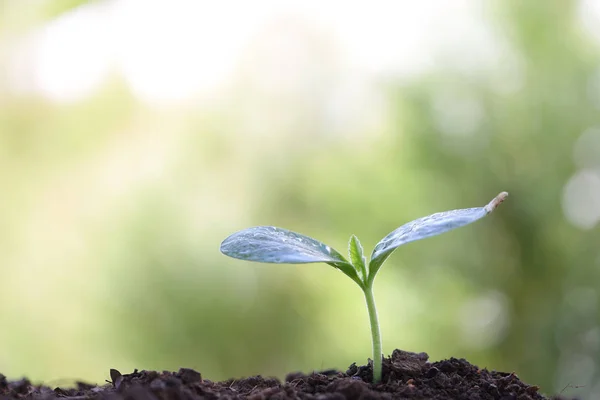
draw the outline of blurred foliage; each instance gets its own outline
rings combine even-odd
[[[51,1],[43,3],[43,7],[42,8],[43,14],[47,16],[47,18],[55,18],[80,6],[92,3],[92,0],[64,0],[60,1]]]
[[[471,228],[406,246],[392,256],[377,278],[375,293],[380,308],[384,350],[387,355],[395,348],[428,352],[433,360],[457,355],[489,369],[516,371],[524,381],[539,385],[547,392],[557,392],[569,383],[586,386],[576,393],[592,393],[600,380],[599,231],[574,228],[563,215],[563,187],[577,171],[572,148],[583,131],[599,124],[598,106],[589,95],[590,80],[598,73],[598,47],[580,31],[573,1],[522,1],[495,2],[488,16],[508,50],[492,72],[478,73],[455,67],[451,59],[434,72],[409,81],[384,81],[380,86],[390,111],[384,124],[358,135],[330,135],[319,101],[335,68],[326,65],[316,81],[320,89],[296,104],[289,99],[271,98],[250,82],[243,82],[215,106],[191,109],[153,108],[137,101],[116,78],[88,100],[62,105],[34,97],[7,95],[0,99],[0,184],[4,202],[0,212],[0,317],[0,371],[12,377],[22,374],[34,379],[78,378],[103,381],[111,368],[175,369],[181,366],[196,368],[211,380],[254,374],[284,376],[285,372],[333,367],[343,369],[352,362],[366,362],[370,349],[367,315],[359,289],[328,265],[280,266],[241,263],[219,255],[219,243],[228,233],[253,225],[277,225],[315,237],[343,252],[350,234],[358,234],[368,254],[380,238],[407,221],[436,211],[482,205],[503,189],[511,193],[500,212]],[[50,18],[66,5],[53,2]]]

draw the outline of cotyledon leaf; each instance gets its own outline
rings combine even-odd
[[[359,278],[351,264],[336,250],[317,240],[301,234],[281,228],[270,226],[256,226],[235,233],[226,238],[222,243],[220,249],[223,254],[235,258],[250,261],[267,263],[288,264],[300,264],[324,262],[339,269],[359,284]]]
[[[487,205],[483,207],[454,210],[436,213],[431,215],[414,220],[398,228],[389,234],[377,244],[372,254],[369,266],[369,278],[372,282],[376,273],[383,263],[395,249],[404,244],[444,233],[451,230],[461,227],[474,222],[484,217],[490,213],[509,196],[507,192],[502,192],[491,201]]]

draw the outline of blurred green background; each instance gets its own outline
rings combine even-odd
[[[472,226],[400,248],[387,262],[375,282],[385,355],[396,348],[427,352],[433,361],[455,355],[492,370],[514,371],[527,383],[540,385],[547,394],[565,390],[565,394],[600,399],[600,2],[589,1],[384,1],[345,3],[242,1],[3,1],[0,7],[0,370],[11,379],[24,375],[37,382],[75,379],[102,382],[112,367],[121,370],[195,368],[211,380],[259,374],[284,377],[287,372],[346,367],[371,356],[368,320],[361,292],[349,279],[327,265],[279,266],[240,262],[220,255],[219,244],[230,233],[254,225],[276,225],[312,236],[344,252],[349,235],[357,234],[369,254],[378,240],[405,222],[438,211],[484,205],[503,189],[511,193],[498,212]]]

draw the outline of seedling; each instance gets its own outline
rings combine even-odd
[[[361,244],[355,235],[351,236],[348,246],[349,262],[338,251],[312,238],[285,229],[269,226],[252,227],[232,234],[222,242],[220,249],[223,254],[238,259],[257,262],[283,264],[301,264],[323,262],[338,269],[354,281],[363,292],[367,307],[371,328],[373,359],[373,382],[380,382],[382,372],[382,344],[377,312],[373,291],[374,278],[384,262],[396,248],[404,244],[444,233],[477,221],[493,211],[509,194],[503,191],[484,207],[453,210],[437,213],[417,219],[402,226],[390,233],[377,244],[367,264]]]

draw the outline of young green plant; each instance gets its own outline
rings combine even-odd
[[[369,262],[366,261],[361,244],[356,236],[351,236],[348,247],[349,260],[345,259],[338,251],[312,238],[285,229],[269,226],[252,227],[232,234],[222,242],[220,249],[223,254],[238,259],[257,262],[283,264],[301,264],[322,262],[330,265],[344,273],[358,285],[364,294],[371,328],[373,359],[373,382],[380,382],[382,373],[382,344],[377,311],[373,291],[374,278],[384,262],[396,248],[404,244],[444,233],[477,221],[493,211],[509,194],[503,191],[484,207],[453,210],[437,213],[409,222],[390,233],[375,246]]]

